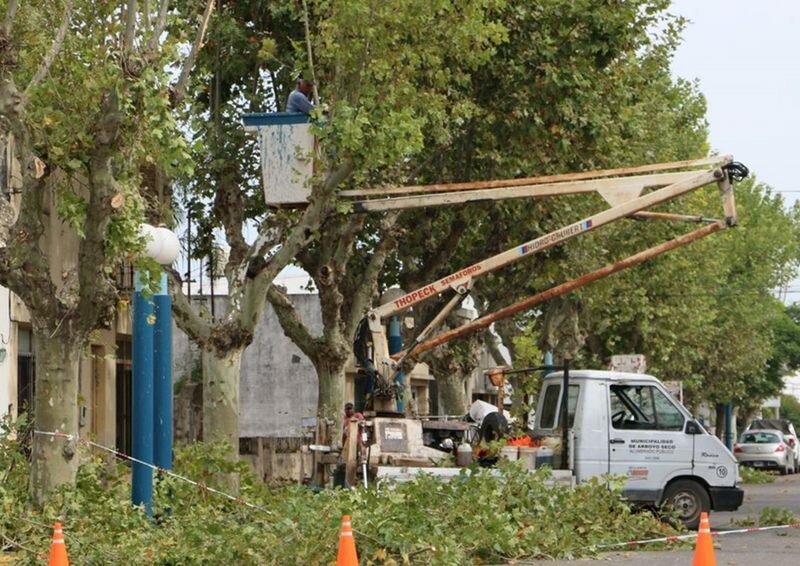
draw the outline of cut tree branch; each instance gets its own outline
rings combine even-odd
[[[215,4],[214,0],[208,0],[202,20],[190,52],[184,62],[181,73],[174,89],[174,94],[176,103],[183,100],[191,71],[194,65],[194,61],[202,45],[210,18],[212,12]]]
[[[63,46],[64,41],[71,22],[74,0],[66,0],[63,16],[58,30],[49,51],[45,56],[34,76],[26,88],[25,93],[26,100],[32,91],[44,78],[48,74],[53,62]]]

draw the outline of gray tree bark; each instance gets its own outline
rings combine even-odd
[[[35,384],[35,404],[34,409],[36,430],[49,433],[54,432],[70,435],[78,435],[78,362],[80,355],[80,344],[66,338],[64,334],[52,339],[48,333],[35,330],[37,361]],[[33,441],[31,474],[34,500],[39,506],[45,502],[47,494],[62,484],[74,483],[78,466],[77,440],[34,433]]]
[[[337,360],[315,362],[315,367],[318,377],[318,416],[322,418],[333,419],[336,423],[343,411],[343,406],[345,402],[345,389],[346,379],[344,362]]]
[[[240,405],[239,384],[241,361],[244,347],[221,352],[202,351],[203,391],[203,435],[204,441],[216,442],[223,441],[230,446],[230,460],[238,459],[239,437],[239,409]]]
[[[438,388],[440,412],[449,415],[463,415],[468,412],[470,403],[467,397],[465,385],[466,380],[465,376],[455,372],[446,372],[436,376]]]

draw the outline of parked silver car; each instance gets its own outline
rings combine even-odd
[[[754,419],[747,428],[746,431],[757,430],[779,430],[783,432],[784,437],[794,454],[795,468],[796,470],[800,469],[800,442],[798,442],[798,436],[792,423],[786,419]]]
[[[752,430],[743,433],[734,448],[734,453],[740,465],[744,465],[762,469],[776,469],[783,475],[797,472],[792,449],[782,431],[778,430]]]

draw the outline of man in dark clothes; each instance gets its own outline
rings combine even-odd
[[[287,99],[286,112],[302,113],[308,115],[313,110],[314,106],[311,100],[313,92],[313,82],[298,77],[295,90],[292,91]]]

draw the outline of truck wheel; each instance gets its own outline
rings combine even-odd
[[[705,488],[697,482],[692,480],[677,480],[669,485],[665,491],[663,503],[668,512],[673,512],[677,514],[677,518],[686,528],[694,530],[698,527],[701,512],[706,512],[710,510],[710,498]]]

